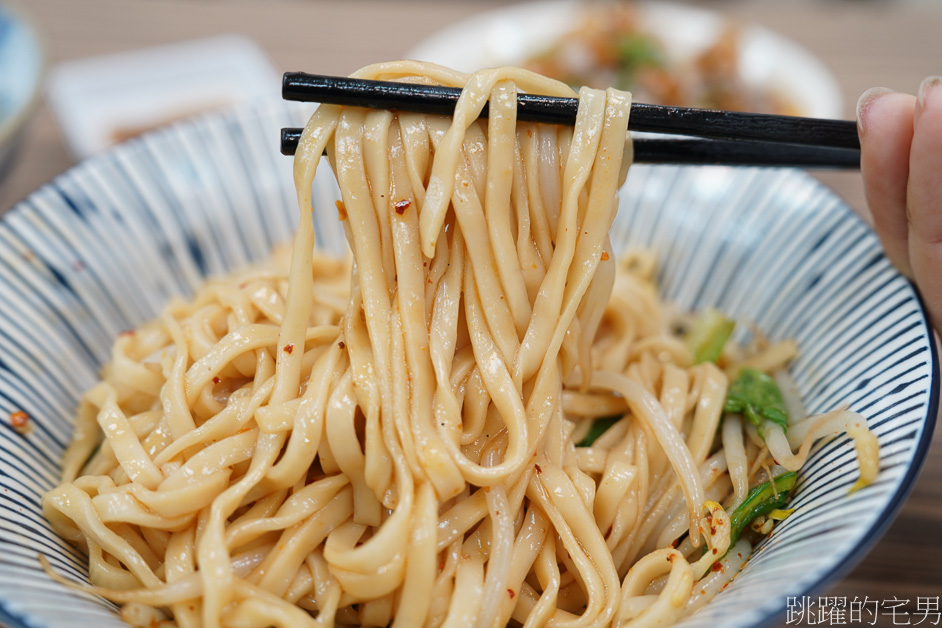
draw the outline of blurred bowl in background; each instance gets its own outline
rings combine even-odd
[[[722,47],[724,38],[734,34],[737,57],[732,60],[730,78],[747,90],[784,97],[789,103],[787,110],[758,106],[757,110],[825,118],[838,118],[844,115],[842,92],[836,78],[818,58],[794,42],[772,31],[756,25],[738,24],[733,17],[669,2],[595,3],[576,0],[541,0],[494,10],[451,25],[427,38],[406,54],[408,58],[434,62],[463,71],[507,65],[529,65],[555,46],[562,48],[567,62],[586,61],[575,57],[592,56],[602,39],[618,29],[610,23],[621,19],[618,9],[631,11],[639,32],[649,33],[669,60],[672,74],[682,82],[703,79],[689,74],[702,70],[702,58]],[[597,31],[583,39],[582,46],[561,46],[560,41],[586,26]],[[662,104],[738,108],[714,102],[681,101]],[[656,102],[640,90],[637,95],[643,102]],[[548,73],[545,64],[539,64],[537,71]],[[570,83],[567,76],[555,76]]]
[[[10,170],[14,154],[26,124],[38,101],[45,62],[43,49],[35,30],[30,23],[19,11],[4,3],[0,3],[0,183]]]

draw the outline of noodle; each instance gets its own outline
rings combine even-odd
[[[574,129],[516,122],[516,90],[571,97],[563,84],[517,69],[487,70],[468,76],[429,64],[400,62],[367,67],[357,77],[463,86],[454,118],[321,106],[305,128],[294,163],[300,216],[292,251],[279,251],[268,265],[207,283],[191,301],[173,301],[159,319],[117,339],[101,381],[81,399],[74,440],[63,457],[63,483],[43,497],[44,512],[61,536],[87,549],[92,591],[124,605],[123,618],[138,625],[169,621],[179,626],[418,625],[658,625],[675,621],[701,605],[726,584],[752,551],[729,515],[756,483],[767,451],[788,470],[798,468],[819,436],[848,431],[857,441],[864,483],[876,473],[876,442],[856,414],[840,412],[757,433],[736,415],[721,425],[728,374],[712,363],[694,364],[689,348],[672,332],[674,318],[656,296],[651,259],[638,254],[617,260],[607,235],[632,155],[625,141],[631,97],[619,91],[582,90]],[[353,266],[317,252],[311,218],[311,183],[325,150],[343,193],[338,208],[353,254]],[[595,418],[622,414],[600,437],[583,447]],[[747,356],[740,361],[781,366],[781,358]],[[486,103],[491,117],[477,120]]]

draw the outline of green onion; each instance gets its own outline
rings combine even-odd
[[[745,528],[755,519],[760,516],[767,515],[774,510],[781,509],[788,503],[790,492],[794,487],[798,476],[795,471],[782,474],[774,478],[773,482],[766,482],[753,488],[743,502],[730,515],[731,532],[730,537],[730,548],[734,545]]]
[[[723,349],[733,330],[736,323],[714,308],[708,308],[699,314],[687,336],[687,344],[693,355],[695,364],[706,362],[716,362],[722,354]]]
[[[740,373],[730,386],[724,406],[724,411],[728,413],[741,413],[744,417],[759,428],[765,419],[776,423],[786,430],[788,425],[788,414],[782,394],[775,381],[768,375],[754,368],[746,367]]]
[[[621,419],[622,415],[606,417],[595,419],[588,432],[585,436],[576,446],[579,447],[589,447],[607,430]]]
[[[619,89],[633,89],[637,72],[641,69],[647,67],[663,67],[665,63],[665,56],[659,42],[648,34],[627,34],[617,40],[616,45],[618,60],[617,74],[615,84]]]
[[[620,62],[624,65],[637,67],[642,65],[659,66],[663,65],[665,60],[664,54],[657,40],[646,34],[638,33],[625,35],[619,38],[616,45]]]

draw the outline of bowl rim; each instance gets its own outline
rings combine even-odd
[[[42,95],[43,80],[48,68],[49,60],[48,47],[34,20],[25,9],[15,2],[4,2],[0,6],[0,11],[5,12],[12,18],[12,22],[23,28],[31,40],[39,57],[38,70],[34,75],[29,97],[9,115],[0,119],[0,146],[4,145],[16,136],[28,120],[35,112]]]
[[[913,285],[913,291],[922,319],[920,328],[927,333],[930,367],[926,413],[918,439],[914,444],[912,457],[896,491],[892,493],[873,523],[848,550],[844,558],[825,571],[802,591],[791,597],[802,597],[823,589],[849,573],[883,537],[908,499],[923,468],[931,445],[942,398],[942,367],[939,341],[932,328],[924,301]],[[55,189],[63,181],[106,163],[123,154],[132,155],[168,134],[203,125],[214,120],[224,120],[248,114],[257,117],[284,115],[288,104],[278,101],[265,101],[258,103],[245,103],[219,111],[203,113],[150,131],[121,143],[103,152],[80,161],[33,191],[0,215],[0,226],[7,222],[10,217],[30,210],[32,198],[48,190]],[[14,612],[9,606],[9,598],[0,598],[0,625],[9,628],[50,628],[45,624],[37,624],[31,617]],[[834,196],[842,210],[847,212],[847,219],[863,222],[862,218],[838,195],[829,187],[803,170],[788,168],[791,175]],[[763,614],[749,628],[770,628],[781,624],[780,614],[784,607],[768,605],[765,609],[754,608]],[[740,168],[735,167],[707,166],[713,168]],[[685,169],[700,166],[678,166]]]
[[[939,343],[931,325],[925,303],[918,291],[913,287],[925,327],[928,331],[929,357],[931,368],[927,406],[927,415],[923,423],[923,429],[914,447],[912,459],[906,472],[900,480],[899,488],[892,495],[869,529],[864,533],[857,543],[850,547],[844,559],[835,564],[801,592],[789,597],[802,598],[837,582],[853,570],[879,542],[894,522],[903,506],[907,501],[923,469],[931,445],[940,408],[940,394],[942,390]],[[755,624],[752,628],[771,628],[782,623],[778,614],[783,609],[769,610],[767,615]]]

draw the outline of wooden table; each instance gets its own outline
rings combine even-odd
[[[399,57],[422,38],[453,21],[504,4],[497,2],[347,0],[336,2],[305,0],[242,1],[134,0],[21,0],[44,32],[52,62],[231,32],[240,32],[256,40],[265,49],[279,70],[309,69],[330,74],[346,74],[367,63]],[[812,50],[835,72],[846,95],[846,117],[852,118],[857,95],[870,86],[881,85],[913,93],[923,76],[942,73],[942,2],[935,0],[910,1],[846,0],[776,2],[705,1],[697,4],[775,29]],[[847,577],[836,584],[828,595],[877,599],[909,599],[909,611],[915,612],[917,597],[937,598],[942,591],[942,436],[936,436],[921,477],[897,519],[876,546]],[[30,125],[22,150],[10,178],[0,188],[0,212],[73,164],[49,110],[43,104]],[[866,214],[859,173],[827,173],[818,175],[862,213]],[[897,617],[915,624],[921,616]],[[878,624],[893,625],[890,617],[882,616]]]

